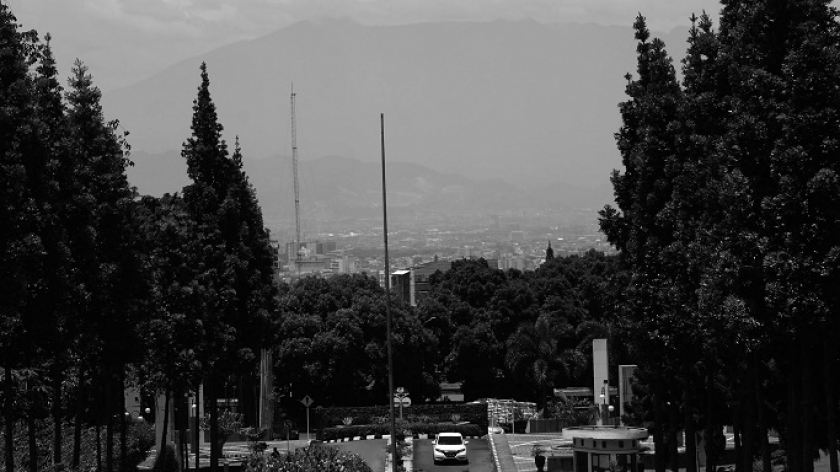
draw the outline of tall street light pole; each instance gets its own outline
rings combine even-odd
[[[383,234],[385,265],[385,298],[387,325],[387,340],[388,382],[389,386],[388,399],[390,405],[389,409],[390,429],[391,450],[392,458],[392,472],[398,472],[397,465],[397,455],[396,432],[394,409],[394,390],[393,367],[392,340],[392,319],[390,307],[390,272],[388,246],[387,208],[386,189],[385,154],[384,125],[384,112],[380,114],[381,133],[381,147],[382,181],[383,223]]]

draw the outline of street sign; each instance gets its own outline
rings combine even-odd
[[[307,430],[307,440],[311,439],[310,434],[310,427],[309,410],[314,401],[308,394],[300,401],[306,408]]]
[[[309,408],[314,402],[314,401],[311,397],[307,395],[301,400],[299,401],[307,408]]]
[[[402,398],[395,396],[394,399],[394,404],[397,406],[402,406],[406,407],[411,405],[411,401],[410,397],[402,397]]]

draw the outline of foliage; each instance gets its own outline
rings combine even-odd
[[[461,381],[466,400],[490,397],[510,397],[542,404],[553,395],[552,388],[582,384],[586,381],[584,373],[589,369],[589,342],[595,337],[607,337],[611,343],[611,365],[629,362],[622,332],[614,328],[624,323],[620,303],[623,281],[614,258],[591,251],[583,256],[557,257],[548,260],[534,272],[505,271],[489,268],[485,261],[458,261],[449,272],[432,275],[430,296],[419,304],[418,311],[438,341],[438,362],[443,368],[443,376],[450,381]]]
[[[620,105],[623,124],[616,136],[624,170],[612,174],[617,208],[607,207],[600,213],[602,230],[621,251],[621,262],[632,275],[627,288],[626,310],[638,365],[632,418],[650,427],[657,445],[656,470],[663,471],[676,443],[677,430],[693,437],[697,428],[703,427],[709,467],[714,468],[723,449],[718,438],[722,424],[736,425],[738,470],[749,470],[756,455],[767,472],[772,466],[767,432],[773,427],[784,437],[788,471],[811,472],[817,448],[824,447],[836,455],[837,380],[836,311],[836,280],[838,212],[836,141],[840,103],[840,57],[838,11],[826,2],[756,0],[747,2],[724,2],[719,31],[714,30],[709,16],[692,17],[688,52],[683,62],[683,83],[678,83],[662,41],[651,38],[641,14],[635,24],[638,61],[638,76],[627,75],[627,101]],[[688,442],[686,454],[693,454],[694,442]]]
[[[370,468],[360,456],[331,447],[310,447],[296,449],[293,453],[276,458],[269,455],[255,455],[250,457],[246,466],[246,471],[261,472],[314,472],[318,471],[367,472],[371,472]]]
[[[64,442],[61,448],[63,452],[62,461],[59,465],[53,464],[51,450],[54,429],[50,418],[36,421],[36,435],[38,470],[49,471],[68,467],[72,460],[72,425],[64,424],[62,437]],[[145,460],[154,444],[154,430],[152,426],[144,422],[132,422],[128,424],[127,441],[128,463],[131,468],[135,467]],[[90,470],[96,468],[97,458],[96,432],[94,427],[83,429],[82,434],[80,465],[77,470]],[[22,465],[16,470],[24,470],[29,461],[29,449],[24,447],[14,449],[15,463]],[[19,444],[26,444],[28,432],[23,423],[18,423],[14,430],[14,443]],[[105,438],[103,429],[99,440],[104,444]],[[117,437],[116,449],[121,450],[119,437]],[[5,454],[5,448],[0,443],[0,454]]]
[[[560,397],[546,405],[545,412],[545,418],[555,418],[561,420],[566,427],[592,424],[598,418],[599,414],[598,407],[585,400],[576,400],[564,397]]]
[[[201,364],[210,404],[211,468],[216,468],[223,438],[219,437],[217,421],[216,386],[224,376],[236,371],[251,369],[260,349],[268,345],[268,321],[275,290],[273,278],[273,254],[254,191],[242,168],[242,152],[237,138],[234,154],[230,157],[210,92],[210,82],[206,64],[200,66],[201,82],[193,104],[192,133],[183,146],[181,155],[186,159],[188,175],[193,182],[183,189],[183,201],[187,212],[195,225],[195,243],[190,260],[200,261],[193,285],[205,291],[206,309],[186,313],[199,315],[195,323],[204,329],[203,343],[196,346],[201,351],[188,355]]]
[[[488,426],[487,404],[456,404],[414,404],[409,407],[404,407],[404,417],[414,424],[431,423],[449,423],[453,415],[458,414],[461,421],[472,423],[486,430]],[[354,418],[354,423],[366,425],[373,424],[387,424],[389,416],[389,406],[376,406],[374,407],[339,407],[319,408],[314,410],[319,424],[325,427],[342,424],[342,419],[348,417]]]
[[[294,385],[296,390],[303,391],[325,405],[350,405],[373,404],[387,397],[387,375],[385,294],[375,278],[362,274],[336,276],[328,279],[305,277],[296,281],[280,296],[278,316],[275,320],[278,339],[274,355],[276,377]],[[414,310],[393,299],[391,306],[393,323],[394,381],[410,392],[414,401],[437,397],[439,390],[435,375],[434,342],[428,329],[424,328]]]
[[[397,428],[401,431],[409,431],[408,436],[416,436],[422,434],[432,436],[442,432],[458,432],[465,436],[480,437],[487,434],[487,428],[474,424],[430,423],[416,423],[404,422]],[[318,439],[325,441],[337,440],[358,437],[374,436],[380,438],[390,434],[390,424],[367,424],[365,425],[354,425],[346,427],[332,427],[324,428],[318,431]]]
[[[225,437],[239,433],[243,430],[243,424],[244,415],[240,413],[236,413],[226,409],[219,413],[218,418],[218,426],[217,426],[219,434]],[[204,431],[209,431],[211,427],[211,423],[209,415],[203,415],[200,420],[200,428]]]

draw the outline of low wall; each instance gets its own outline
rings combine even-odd
[[[526,432],[531,433],[560,432],[566,425],[564,421],[554,418],[548,419],[529,419]]]

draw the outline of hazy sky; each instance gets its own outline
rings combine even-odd
[[[52,34],[54,48],[62,75],[68,77],[73,60],[78,57],[88,65],[97,85],[104,91],[132,84],[183,60],[233,42],[256,38],[299,21],[330,17],[350,17],[364,25],[400,24],[435,21],[477,21],[530,18],[545,23],[573,22],[631,26],[637,11],[646,16],[651,30],[666,31],[678,26],[687,26],[690,13],[705,10],[715,17],[721,6],[714,0],[0,0],[10,6],[24,28]]]

